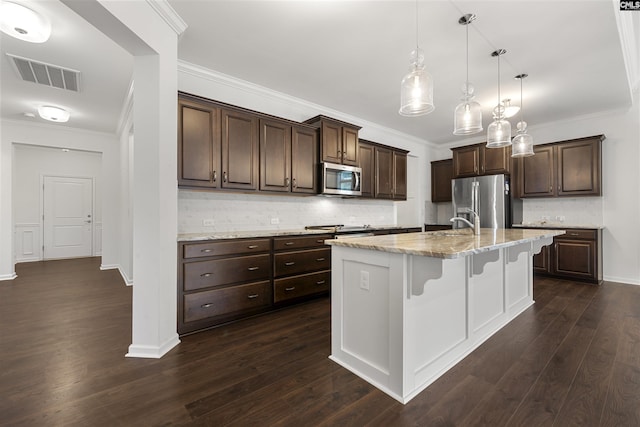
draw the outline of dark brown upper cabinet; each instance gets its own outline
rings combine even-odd
[[[222,123],[222,136],[221,140],[222,154],[222,188],[246,190],[256,190],[258,186],[258,118],[254,115],[245,112],[226,109],[222,109],[221,113]]]
[[[371,198],[375,196],[374,192],[376,171],[375,168],[375,150],[374,146],[360,139],[359,144],[359,166],[362,170],[361,181],[361,185],[362,197]]]
[[[452,189],[451,182],[453,178],[453,158],[431,162],[431,202],[452,202]]]
[[[260,119],[260,191],[268,191],[302,193],[317,193],[317,133],[315,129],[301,126],[293,126],[285,122],[277,120]]]
[[[356,166],[358,165],[358,132],[361,127],[324,116],[320,115],[303,122],[319,128],[320,150],[320,158],[322,162],[328,162]]]
[[[534,156],[519,159],[517,164],[518,174],[519,195],[523,198],[544,197],[558,197],[601,196],[601,144],[604,139],[604,134],[595,136],[534,146]]]
[[[184,186],[218,188],[220,183],[220,109],[208,103],[182,95],[178,98],[178,184]]]
[[[453,156],[453,177],[456,178],[508,173],[511,171],[511,146],[496,148],[487,148],[485,143],[455,148],[452,148]]]
[[[406,200],[407,194],[407,151],[392,147],[361,139],[359,142],[359,166],[362,170],[362,180],[361,184],[362,192],[362,197],[398,200]]]

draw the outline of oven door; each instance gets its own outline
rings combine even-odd
[[[361,189],[361,168],[350,166],[328,163],[322,163],[322,194],[332,195],[353,196],[359,196],[362,194]]]

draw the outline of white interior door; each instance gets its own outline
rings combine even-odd
[[[87,257],[92,255],[92,237],[93,217],[92,213],[93,197],[93,191],[92,178],[73,178],[44,176],[43,203],[44,259]]]

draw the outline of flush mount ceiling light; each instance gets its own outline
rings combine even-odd
[[[28,42],[37,43],[42,43],[48,40],[51,33],[51,24],[47,18],[27,7],[13,2],[3,1],[0,6],[0,27],[1,31],[11,36]]]
[[[410,53],[410,64],[409,72],[403,79],[401,83],[401,106],[399,111],[399,115],[411,117],[428,114],[434,110],[433,97],[433,80],[431,75],[425,70],[424,59],[424,54],[418,45],[418,1],[416,0],[416,49]]]
[[[70,113],[67,111],[61,108],[53,106],[39,106],[38,111],[40,117],[46,120],[62,123],[68,121],[70,117]]]
[[[534,155],[533,148],[533,139],[531,135],[527,134],[527,124],[524,120],[523,115],[523,92],[522,87],[524,78],[528,77],[528,74],[523,73],[514,77],[520,80],[521,92],[521,99],[520,120],[517,124],[517,133],[512,142],[512,157],[526,157]]]
[[[474,97],[475,87],[469,82],[468,63],[468,32],[469,24],[476,19],[476,15],[472,14],[466,14],[459,19],[458,23],[466,26],[466,80],[462,87],[463,95],[462,102],[455,108],[454,115],[454,135],[465,135],[474,134],[482,131],[482,113],[480,104],[472,100]]]
[[[489,148],[498,148],[510,145],[511,143],[511,126],[509,122],[504,119],[504,107],[500,102],[500,56],[506,53],[506,49],[499,49],[490,54],[494,57],[498,57],[498,109],[493,113],[494,121],[489,126],[487,132],[487,142],[486,146]]]

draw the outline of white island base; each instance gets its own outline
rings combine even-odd
[[[331,359],[404,404],[408,402],[497,331],[533,304],[532,254],[540,252],[542,246],[551,244],[552,236],[545,236],[535,240],[449,259],[344,246],[332,245],[332,350]]]

